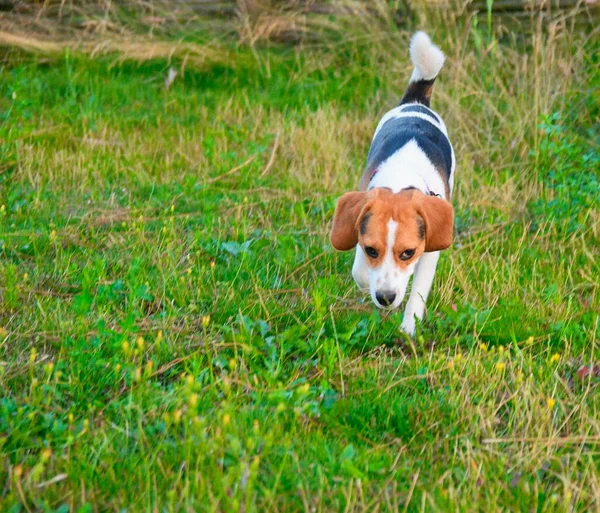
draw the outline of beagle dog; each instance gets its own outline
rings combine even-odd
[[[400,105],[385,114],[376,128],[358,191],[345,193],[337,202],[330,238],[333,247],[342,252],[357,248],[351,275],[361,290],[369,292],[377,308],[397,309],[404,299],[410,278],[414,274],[410,295],[405,310],[402,329],[410,335],[414,335],[416,320],[422,319],[441,250],[450,247],[453,234],[453,207],[449,202],[453,187],[456,160],[446,127],[440,116],[429,107],[433,84],[444,63],[445,56],[424,32],[416,32],[411,40],[409,52],[414,68]]]

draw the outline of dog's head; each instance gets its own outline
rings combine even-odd
[[[396,194],[388,189],[377,188],[366,192],[350,192],[343,195],[338,201],[334,217],[330,240],[336,250],[346,251],[360,245],[365,254],[369,272],[369,289],[373,301],[379,308],[396,308],[403,302],[408,282],[422,253],[446,249],[452,243],[453,227],[453,209],[450,203],[436,196],[428,196],[417,190],[404,190]]]

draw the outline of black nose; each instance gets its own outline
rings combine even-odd
[[[379,303],[383,306],[387,306],[391,305],[394,301],[396,297],[396,293],[392,291],[377,291],[376,294],[376,298]]]

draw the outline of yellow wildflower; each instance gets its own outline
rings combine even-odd
[[[51,455],[52,454],[51,449],[47,448],[41,451],[41,460],[42,462],[46,462],[50,459]]]
[[[182,414],[182,410],[178,409],[173,414],[173,419],[174,423],[179,423],[180,419],[181,421]]]
[[[309,382],[304,384],[298,387],[298,393],[302,394],[300,395],[305,395],[309,392],[310,388]]]

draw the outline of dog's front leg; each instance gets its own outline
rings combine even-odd
[[[411,291],[406,307],[403,321],[401,327],[403,331],[412,336],[415,332],[416,319],[422,320],[425,312],[425,306],[432,284],[440,254],[437,250],[436,252],[424,253],[419,261],[415,270]]]
[[[352,270],[352,275],[354,279],[360,290],[364,292],[369,290],[369,286],[368,267],[366,257],[362,248],[359,244],[356,247],[356,253]]]

